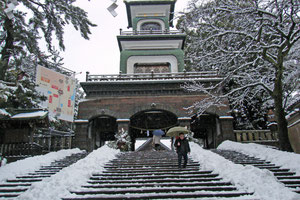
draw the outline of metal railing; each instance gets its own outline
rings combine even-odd
[[[218,75],[218,71],[193,72],[187,72],[167,73],[154,73],[153,71],[150,73],[144,73],[124,74],[120,73],[120,74],[97,75],[90,75],[89,72],[86,72],[86,82],[94,81],[134,81],[153,80],[169,80],[190,79],[194,79],[215,78],[222,78]]]
[[[125,36],[142,35],[184,35],[184,33],[180,31],[176,30],[167,30],[169,29],[163,30],[144,30],[136,31],[138,30],[132,31],[123,31],[121,28],[120,30],[120,34],[121,36]]]

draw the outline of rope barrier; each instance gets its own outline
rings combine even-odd
[[[143,131],[150,131],[159,130],[157,129],[146,129],[137,127],[130,125],[131,128]],[[172,125],[167,127],[161,128],[159,129],[165,130],[169,129],[177,125]]]

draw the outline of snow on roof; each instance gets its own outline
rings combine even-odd
[[[0,109],[0,115],[9,116],[11,116],[10,112],[9,114],[5,109]]]
[[[90,121],[86,119],[78,119],[73,121],[76,123],[88,123]]]
[[[233,119],[233,117],[231,116],[220,116],[219,119]]]
[[[45,117],[48,113],[48,111],[35,111],[37,112],[24,113],[20,113],[12,116],[11,119],[15,119],[26,118],[34,118],[41,117],[39,118]]]

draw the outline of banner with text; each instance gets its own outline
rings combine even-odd
[[[76,91],[76,82],[75,77],[69,76],[62,74],[41,66],[37,66],[36,78],[37,90],[47,96],[48,100],[42,104],[43,107],[47,107],[51,116],[63,120],[73,122],[74,114],[75,97]]]

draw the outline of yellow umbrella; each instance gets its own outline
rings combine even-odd
[[[190,132],[184,127],[177,126],[179,127],[174,127],[168,130],[166,135],[172,137],[178,136],[181,132],[182,133],[186,134]]]

